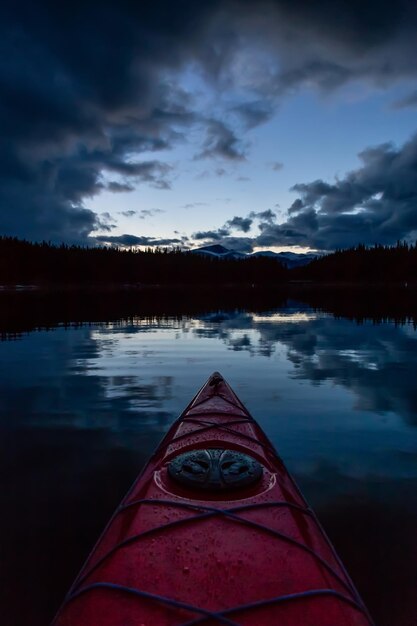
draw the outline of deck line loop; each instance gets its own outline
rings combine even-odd
[[[113,583],[109,582],[95,582],[81,589],[70,597],[68,601],[72,601],[84,594],[99,589],[105,589],[123,593],[137,597],[155,601],[173,608],[181,609],[200,614],[200,617],[182,623],[181,626],[195,626],[204,622],[209,618],[227,626],[240,626],[238,624],[227,617],[227,615],[238,612],[257,609],[272,605],[281,604],[309,598],[328,596],[333,597],[348,604],[357,610],[366,614],[363,607],[354,600],[339,592],[333,589],[312,589],[301,592],[293,593],[265,599],[217,611],[213,611],[199,607],[161,595],[148,592],[139,589]]]
[[[349,580],[343,579],[333,567],[322,557],[314,550],[310,548],[303,543],[287,535],[261,524],[234,514],[235,509],[239,510],[240,507],[235,507],[231,509],[220,509],[198,504],[193,504],[171,500],[148,499],[136,503],[150,504],[155,505],[160,504],[182,508],[205,511],[203,513],[178,520],[150,529],[129,537],[112,548],[102,557],[83,575],[78,578],[74,586],[70,591],[68,598],[72,596],[73,591],[108,558],[112,556],[118,550],[155,532],[167,529],[171,529],[188,522],[200,520],[220,515],[237,522],[262,531],[291,544],[308,553],[314,558],[350,593],[355,597],[355,591]],[[258,502],[251,505],[245,505],[244,510],[260,508]]]

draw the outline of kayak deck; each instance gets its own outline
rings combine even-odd
[[[369,626],[372,621],[354,586],[320,525],[266,436],[219,373],[214,373],[174,424],[114,514],[71,589],[54,621],[54,626],[179,626],[227,624],[254,626]]]

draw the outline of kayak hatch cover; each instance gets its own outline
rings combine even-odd
[[[238,626],[368,626],[374,623],[324,531],[266,436],[220,374],[215,372],[175,422],[114,514],[70,590],[53,622],[54,626],[212,626],[220,624]]]

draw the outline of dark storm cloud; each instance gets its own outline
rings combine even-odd
[[[150,184],[156,188],[165,189],[170,189],[170,183],[167,177],[172,168],[168,164],[156,161],[144,162],[136,162],[120,160],[110,161],[105,161],[99,165],[103,169],[108,169],[130,177],[137,182],[145,182]]]
[[[142,182],[168,189],[168,165],[159,161],[137,162],[137,153],[169,148],[182,138],[182,131],[195,119],[183,92],[167,80],[162,81],[162,74],[177,69],[194,55],[195,37],[204,25],[206,7],[193,8],[192,2],[183,15],[177,5],[167,3],[153,8],[125,3],[100,2],[57,4],[42,1],[36,4],[15,2],[13,9],[2,6],[0,18],[1,55],[3,61],[0,65],[2,147],[0,153],[0,233],[33,238],[85,242],[92,231],[99,226],[97,215],[83,206],[83,201],[106,188],[100,176],[105,170],[123,175],[127,186]],[[121,191],[120,186],[110,183],[110,191]]]
[[[313,3],[308,0],[301,0],[295,3],[288,0],[276,0],[263,3],[261,12],[258,4],[245,3],[246,10],[239,15],[239,23],[243,31],[252,35],[279,59],[279,63],[268,66],[254,78],[253,85],[269,97],[276,95],[280,96],[302,85],[315,87],[324,92],[334,90],[351,80],[364,79],[379,85],[394,81],[401,77],[417,77],[417,67],[414,62],[417,33],[417,5],[411,0],[401,0],[397,3],[381,3],[376,0],[368,0],[365,4],[360,0],[321,0]]]
[[[303,245],[318,249],[328,250],[355,245],[359,243],[372,244],[376,243],[391,244],[398,240],[417,238],[417,135],[398,149],[390,143],[366,149],[359,155],[362,161],[362,167],[349,173],[343,178],[331,184],[321,180],[296,185],[292,188],[301,196],[290,207],[288,220],[282,224],[274,224],[264,229],[256,241],[258,245]]]
[[[161,246],[176,246],[185,243],[186,238],[158,238],[142,236],[137,236],[129,234],[125,234],[118,236],[111,236],[101,235],[94,238],[98,243],[106,243],[115,246],[127,247],[138,246],[156,247]]]
[[[288,214],[291,215],[299,213],[304,207],[305,206],[303,202],[300,198],[297,198],[288,209]]]
[[[302,86],[328,91],[357,78],[381,85],[403,78],[416,78],[417,6],[410,0],[389,3],[331,0],[291,2],[287,0],[252,2],[248,0],[227,0],[138,3],[101,1],[54,3],[44,0],[35,3],[19,1],[0,7],[0,87],[1,91],[0,122],[2,142],[0,149],[0,233],[33,238],[87,243],[89,235],[100,226],[98,215],[84,207],[84,201],[106,189],[102,173],[120,174],[128,186],[144,183],[160,188],[169,188],[169,169],[162,160],[140,162],[139,154],[168,149],[185,140],[193,123],[208,131],[199,156],[239,162],[246,158],[247,147],[237,130],[225,120],[230,108],[212,120],[210,111],[196,111],[192,96],[178,86],[178,71],[194,65],[216,90],[237,86],[245,90],[245,105],[237,105],[233,118],[240,117],[247,129],[268,120],[280,98]],[[306,215],[293,216],[299,228]],[[291,225],[284,230],[299,232]],[[346,220],[354,227],[353,216]]]

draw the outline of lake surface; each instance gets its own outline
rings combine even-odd
[[[220,310],[192,316],[130,316],[128,320],[30,332],[0,343],[1,512],[1,600],[3,623],[12,626],[46,626],[103,527],[170,424],[214,370],[220,370],[269,436],[324,526],[379,626],[416,626],[417,607],[417,331],[411,323],[359,323],[290,300],[282,307],[260,311]]]

